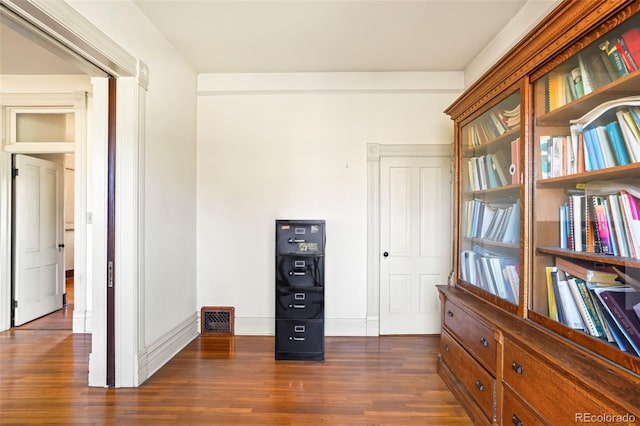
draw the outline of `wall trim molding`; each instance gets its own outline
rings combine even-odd
[[[190,343],[200,335],[198,331],[199,327],[198,315],[195,311],[191,316],[186,319],[167,333],[148,345],[139,352],[137,356],[138,374],[141,383],[150,377]]]
[[[391,93],[451,93],[460,94],[464,88],[464,74],[460,72],[310,72],[308,73],[208,73],[199,75],[197,86],[198,96],[274,94],[315,94],[348,93],[352,94]]]

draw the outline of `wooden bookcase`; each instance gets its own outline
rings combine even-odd
[[[618,316],[606,300],[624,291],[623,303],[638,303],[640,275],[640,138],[630,119],[640,121],[640,0],[565,0],[446,110],[455,125],[455,220],[453,269],[449,285],[439,287],[442,304],[442,333],[438,372],[477,424],[632,424],[640,422],[640,352],[634,345],[633,330],[627,338],[615,324]],[[585,270],[598,271],[600,280],[581,279]],[[567,264],[582,266],[569,271]],[[590,324],[600,319],[600,329]],[[604,283],[615,276],[618,283]],[[586,309],[590,298],[593,310]]]

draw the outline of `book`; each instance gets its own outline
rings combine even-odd
[[[594,337],[600,338],[604,336],[604,330],[596,311],[596,307],[585,282],[575,277],[569,276],[568,281],[567,279],[569,289],[573,297],[583,322],[584,330]]]
[[[627,287],[621,287],[619,288],[602,288],[594,290],[603,303],[605,307],[611,314],[614,320],[620,328],[621,332],[625,335],[636,352],[640,352],[640,321],[637,317],[633,308],[635,304],[640,303],[640,291]]]
[[[554,299],[556,306],[557,317],[557,321],[562,323],[566,325],[567,321],[562,300],[560,293],[559,280],[560,280],[559,275],[560,272],[557,268],[553,267],[550,273],[551,277],[553,290],[554,294]]]
[[[609,140],[613,149],[617,165],[625,165],[630,163],[629,154],[628,154],[626,145],[623,139],[622,132],[618,121],[613,121],[605,125]]]
[[[605,254],[614,254],[611,239],[611,235],[605,209],[604,201],[601,196],[593,196],[592,201],[594,208],[594,212],[599,241],[599,252]]]
[[[622,33],[621,37],[625,44],[632,58],[636,64],[640,63],[640,27],[634,27]]]
[[[629,111],[620,110],[616,112],[622,135],[624,141],[629,155],[630,162],[640,162],[640,129],[638,129],[633,120]]]
[[[555,267],[545,267],[546,278],[547,284],[547,297],[549,316],[552,320],[558,321],[558,313],[554,287],[552,276],[552,273],[558,269]]]
[[[629,72],[623,61],[619,51],[617,47],[616,42],[609,41],[605,41],[600,44],[600,49],[606,52],[611,62],[614,66],[618,75],[618,77],[622,77],[628,74]]]
[[[564,322],[569,328],[584,330],[584,324],[576,302],[571,292],[568,281],[569,278],[566,275],[562,270],[558,269],[557,274],[557,281],[558,293],[564,315]]]
[[[551,142],[551,136],[547,135],[542,135],[544,136],[540,136],[540,157],[541,175],[541,179],[545,179],[550,177],[549,170],[549,146]]]
[[[636,199],[626,191],[621,191],[619,194],[619,198],[622,211],[623,220],[625,224],[626,234],[626,238],[628,242],[630,256],[636,259],[640,259],[640,218]]]
[[[618,285],[618,275],[612,267],[588,261],[576,259],[569,259],[558,256],[555,259],[555,266],[563,271],[588,283],[597,283],[603,285]]]
[[[510,181],[506,179],[509,172],[509,168],[503,152],[502,150],[498,150],[492,157],[492,166],[493,166],[501,186],[508,185]]]
[[[587,142],[587,147],[590,148],[589,153],[590,159],[593,159],[592,164],[592,170],[598,170],[607,167],[605,163],[602,147],[601,147],[597,133],[595,129],[590,128],[583,131],[584,137]]]
[[[597,126],[595,129],[597,140],[603,155],[604,163],[604,168],[612,167],[617,165],[617,163],[614,155],[613,148],[608,136],[607,131],[605,126]]]

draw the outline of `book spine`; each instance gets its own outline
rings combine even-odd
[[[585,302],[590,318],[594,325],[595,329],[595,334],[592,336],[601,338],[605,335],[603,326],[596,312],[596,307],[592,299],[588,288],[585,282],[580,280],[576,280],[576,284],[580,294]]]

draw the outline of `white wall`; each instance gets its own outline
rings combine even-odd
[[[496,62],[503,56],[563,0],[528,0],[514,17],[474,59],[465,69],[465,87],[468,87],[478,79]]]
[[[143,222],[145,236],[144,305],[144,347],[158,344],[183,323],[194,320],[196,308],[196,256],[195,199],[196,179],[195,170],[196,148],[196,74],[172,46],[130,0],[116,1],[67,1],[70,5],[130,54],[149,66],[149,84],[146,96],[144,179],[144,204],[145,214]]]
[[[444,144],[453,142],[452,124],[442,111],[459,95],[463,86],[462,73],[365,73],[327,74],[308,73],[304,74],[205,74],[198,77],[198,121],[197,207],[198,306],[235,306],[235,334],[272,334],[274,330],[274,219],[325,219],[327,223],[325,314],[326,335],[366,335],[367,171],[366,144]]]

